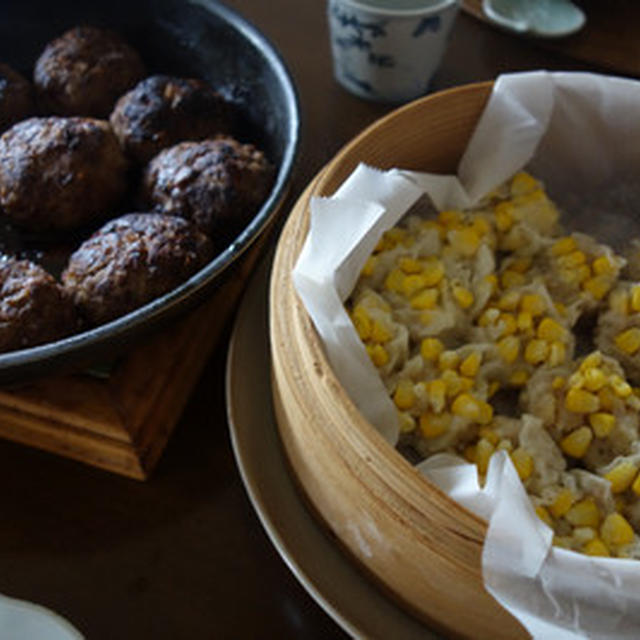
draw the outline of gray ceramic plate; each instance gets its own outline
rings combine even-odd
[[[0,4],[0,60],[7,62],[29,77],[34,63],[47,42],[73,26],[87,24],[111,28],[120,33],[140,52],[150,72],[200,77],[219,89],[236,104],[244,120],[242,138],[260,145],[278,168],[275,184],[268,198],[247,227],[228,238],[226,246],[215,259],[181,286],[141,308],[110,323],[54,343],[0,355],[0,382],[7,382],[50,372],[64,366],[92,363],[125,347],[151,328],[195,304],[233,272],[232,266],[277,213],[286,191],[298,147],[299,116],[297,96],[290,76],[278,53],[259,31],[234,12],[214,0],[99,0],[81,3],[74,0],[17,2],[2,0]],[[34,245],[33,241],[2,226],[0,230],[0,243],[7,249],[59,256],[56,238],[51,251],[41,239]],[[67,238],[67,245],[72,248],[82,238]]]
[[[296,577],[311,595],[342,628],[355,637],[378,638],[392,638],[396,640],[430,640],[438,636],[399,607],[371,582],[330,538],[306,507],[291,478],[278,435],[271,400],[266,304],[268,267],[264,263],[254,276],[240,308],[232,337],[227,364],[226,388],[228,415],[234,452],[247,492],[258,515],[273,544]],[[250,387],[253,401],[247,402],[246,391]]]

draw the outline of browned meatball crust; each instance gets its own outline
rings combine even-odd
[[[224,228],[236,230],[250,220],[269,193],[274,178],[274,169],[260,150],[249,144],[242,144],[230,137],[221,137],[199,142],[184,142],[163,151],[150,162],[145,171],[143,183],[143,197],[156,211],[189,219],[205,232],[213,236]]]
[[[63,285],[75,301],[80,313],[92,325],[102,324],[133,310],[176,287],[207,263],[213,255],[212,245],[209,239],[191,224],[180,218],[150,213],[132,213],[110,221],[83,243],[72,255],[62,277]]]
[[[145,163],[163,149],[182,141],[203,139],[224,133],[230,133],[232,128],[233,110],[223,97],[208,85],[199,80],[156,75],[142,81],[133,89],[119,99],[110,118],[111,125],[126,153],[141,163]]]
[[[127,190],[127,162],[107,122],[93,119],[49,117],[29,119],[16,124],[0,137],[0,206],[7,217],[17,226],[34,231],[69,228],[94,221],[112,212]]]
[[[71,29],[47,45],[35,64],[34,79],[39,99],[44,110],[54,114],[70,116],[77,115],[107,118],[118,98],[136,84],[145,74],[144,65],[138,53],[118,35],[110,31],[88,26],[82,26]]]
[[[8,65],[0,63],[0,133],[7,129],[15,123],[28,117],[32,116],[35,112],[35,106],[32,86],[30,82]]]
[[[56,340],[71,334],[77,330],[76,313],[71,299],[55,279],[41,267],[27,260],[20,260],[3,256],[0,260],[0,353],[29,347]]]

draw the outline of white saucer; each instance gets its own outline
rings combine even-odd
[[[271,399],[266,303],[270,260],[257,270],[241,305],[232,336],[227,363],[226,397],[232,444],[238,466],[251,501],[267,533],[283,559],[300,582],[325,611],[347,632],[356,637],[389,638],[396,640],[426,640],[438,637],[424,625],[400,608],[370,581],[331,539],[329,534],[311,514],[297,491],[288,469],[277,431]]]

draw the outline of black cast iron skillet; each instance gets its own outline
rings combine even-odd
[[[246,227],[230,237],[221,252],[204,268],[179,287],[133,312],[104,325],[53,343],[0,355],[0,382],[5,384],[79,365],[86,366],[131,345],[145,333],[200,301],[227,277],[233,277],[233,266],[275,215],[284,197],[298,147],[299,117],[297,96],[291,78],[278,53],[259,31],[237,14],[214,0],[100,0],[91,2],[36,0],[3,0],[0,4],[0,60],[8,63],[28,77],[32,76],[33,64],[48,41],[74,26],[86,24],[113,29],[126,38],[142,56],[149,72],[198,77],[210,83],[235,103],[241,113],[243,126],[239,136],[261,147],[278,168],[276,180],[268,199]],[[33,241],[2,226],[0,230],[0,242],[7,248],[27,253]],[[45,246],[43,254],[56,254]]]

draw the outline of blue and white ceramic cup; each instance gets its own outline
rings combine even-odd
[[[407,101],[427,93],[432,77],[440,64],[459,7],[458,0],[328,0],[328,18],[335,77],[338,82],[354,94],[370,100],[399,103]]]

